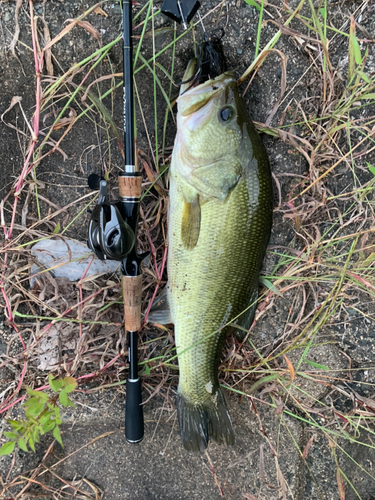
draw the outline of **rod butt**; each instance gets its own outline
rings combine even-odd
[[[125,437],[129,443],[138,443],[143,439],[144,433],[144,424],[142,400],[141,389],[141,379],[139,378],[135,380],[129,378],[126,383],[126,398],[125,421]]]

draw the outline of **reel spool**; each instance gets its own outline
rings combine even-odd
[[[89,225],[87,245],[95,254],[101,260],[109,259],[111,260],[122,261],[126,258],[133,248],[135,244],[135,235],[133,231],[121,215],[119,207],[120,203],[110,203],[108,200],[108,186],[105,180],[97,176],[97,181],[90,176],[89,181],[89,186],[93,189],[97,188],[97,183],[99,183],[99,195],[98,204],[92,213]]]

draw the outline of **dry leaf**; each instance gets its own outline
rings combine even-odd
[[[74,120],[76,119],[77,115],[76,111],[72,108],[70,108],[69,115],[69,117],[65,117],[61,118],[58,122],[53,125],[53,130],[57,130],[62,128],[63,127],[71,125]]]
[[[286,88],[286,77],[287,61],[287,57],[282,52],[277,49],[272,49],[265,52],[265,58],[271,51],[276,52],[280,56],[281,62],[282,77],[281,78],[281,88],[280,95],[274,107],[269,114],[266,120],[266,124],[267,126],[271,123],[272,119],[276,113],[284,95]]]
[[[7,113],[17,104],[19,104],[22,114],[27,125],[30,131],[31,135],[33,141],[37,141],[37,138],[33,129],[31,126],[21,105],[22,97],[18,96],[14,96],[11,101],[10,105],[4,112],[1,116],[1,121],[7,126],[15,130],[19,133],[26,136],[26,134],[21,130],[15,126],[10,123],[4,121],[4,117],[6,113]]]
[[[358,400],[365,404],[368,407],[374,410],[375,410],[375,400],[365,397],[359,395],[356,391],[352,390]]]
[[[123,73],[115,73],[113,74],[107,75],[101,76],[103,77],[98,78],[88,85],[84,94],[81,98],[81,100],[82,102],[86,100],[90,87],[102,81],[116,77],[123,77]]]
[[[74,332],[74,328],[76,325],[61,322],[54,325],[49,329],[47,334],[40,339],[37,349],[39,356],[39,362],[38,369],[43,370],[51,370],[58,367],[62,360],[61,354],[62,350],[70,349],[75,350],[77,345],[76,332]]]
[[[47,73],[49,76],[53,76],[54,72],[53,73],[52,54],[51,48],[47,48],[49,49],[44,50],[45,56],[44,58],[46,63]],[[43,18],[39,18],[42,20],[44,28],[43,27],[43,31],[44,39],[47,47],[50,44],[51,40],[50,32],[48,26],[46,22]]]
[[[160,185],[159,180],[155,180],[157,179],[157,175],[156,174],[152,169],[149,164],[145,159],[141,157],[141,160],[144,168],[146,172],[147,176],[151,183],[153,183],[153,186],[156,190],[160,196],[164,197],[164,193],[162,188]]]
[[[15,18],[15,31],[14,36],[11,42],[10,47],[13,56],[16,57],[15,50],[16,44],[17,44],[20,31],[18,20],[18,17],[19,11],[22,5],[22,0],[17,0],[14,18]]]
[[[97,15],[101,15],[105,17],[108,17],[108,14],[98,5],[99,6],[95,7],[93,12],[97,14]]]
[[[287,357],[288,356],[284,355],[283,356],[288,366],[289,372],[290,372],[291,380],[294,380],[295,376],[295,371],[293,366],[291,362]]]
[[[306,458],[313,443],[314,437],[314,435],[313,434],[304,448],[302,455],[303,460],[304,459]]]
[[[345,500],[345,485],[344,480],[339,468],[337,468],[337,480],[339,493],[340,497],[340,500]]]
[[[87,31],[98,40],[99,46],[101,45],[101,39],[99,31],[87,21],[78,21],[77,24],[81,27],[85,29]]]
[[[281,489],[282,495],[280,498],[280,500],[287,500],[287,493],[288,487],[287,489],[287,484],[283,475],[280,468],[277,458],[275,458],[277,475],[277,479]]]

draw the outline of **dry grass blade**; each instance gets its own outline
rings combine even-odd
[[[345,492],[345,484],[340,470],[338,466],[337,468],[337,481],[340,499],[341,500],[345,500],[346,497]]]
[[[87,21],[79,21],[78,20],[77,25],[83,28],[88,32],[98,41],[99,47],[101,46],[101,39],[100,34],[98,30],[92,26],[92,24]]]
[[[313,436],[311,436],[311,437],[306,445],[303,450],[302,454],[302,458],[305,459],[307,457],[310,450],[312,446],[314,438],[314,434]]]
[[[52,61],[52,52],[51,48],[44,48],[44,54],[47,71],[48,76],[53,76],[54,74],[53,66]],[[45,18],[39,18],[42,20],[43,24],[43,28],[44,40],[47,47],[50,44],[51,40],[50,32],[48,26],[48,25],[44,19]]]
[[[43,52],[45,52],[49,49],[55,44],[63,38],[77,25],[87,16],[93,11],[97,8],[101,6],[104,2],[100,2],[93,6],[78,18],[74,19],[70,24],[61,30],[59,34],[57,35],[48,43],[46,45],[43,49]],[[99,43],[100,41],[100,36],[99,38]]]
[[[20,30],[18,18],[20,9],[22,5],[22,0],[17,0],[16,4],[15,15],[15,32],[12,40],[10,44],[10,49],[13,55],[13,56],[17,58],[15,51],[15,48],[17,44],[19,38]]]

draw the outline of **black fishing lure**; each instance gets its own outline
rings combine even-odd
[[[179,82],[176,84],[180,86],[191,82],[190,88],[197,83],[199,84],[211,79],[215,78],[226,71],[227,67],[225,59],[221,40],[225,34],[224,30],[222,29],[215,30],[210,37],[205,31],[204,36],[204,40],[196,46],[195,56],[197,60],[197,67],[195,73],[187,80]],[[217,32],[221,32],[218,36]]]

